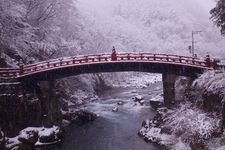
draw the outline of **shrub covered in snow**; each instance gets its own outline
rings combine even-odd
[[[221,71],[208,71],[203,74],[197,79],[193,82],[193,86],[203,89],[204,93],[210,93],[217,94],[223,98],[225,97],[225,73]]]
[[[172,133],[176,134],[177,135],[182,135],[182,137],[187,138],[191,137],[196,134],[201,138],[205,139],[209,138],[212,134],[214,132],[219,128],[219,125],[220,119],[215,116],[211,116],[196,107],[193,107],[192,105],[185,103],[187,104],[181,104],[181,106],[177,108],[172,110],[168,110],[165,114],[165,112],[159,110],[160,115],[161,114],[164,125],[173,127],[172,128]]]
[[[187,94],[186,97],[189,101],[191,101],[199,106],[205,110],[210,111],[218,112],[219,113],[222,111],[224,103],[225,97],[225,73],[221,71],[208,71],[203,74],[197,79],[194,81],[190,90]]]
[[[139,133],[143,136],[149,141],[156,142],[172,149],[181,149],[176,147],[184,146],[190,148],[197,147],[204,145],[204,140],[210,138],[214,133],[219,131],[220,127],[220,119],[215,116],[211,115],[213,114],[208,114],[201,110],[188,103],[184,103],[186,104],[182,104],[177,108],[171,109],[163,108],[159,108],[157,116],[151,121],[146,121],[143,126]]]

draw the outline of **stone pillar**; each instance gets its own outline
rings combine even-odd
[[[61,122],[61,114],[60,109],[59,98],[56,91],[55,80],[51,80],[47,81],[48,83],[48,88],[45,94],[46,94],[46,106],[47,110],[45,115],[44,118],[44,122],[45,122],[44,126],[47,127],[52,127],[52,125],[59,125]]]
[[[164,73],[162,74],[163,88],[164,104],[167,107],[172,106],[170,105],[174,104],[175,100],[175,86],[176,76],[172,74],[168,74]]]

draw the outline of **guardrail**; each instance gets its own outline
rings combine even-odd
[[[83,56],[85,55],[67,57],[49,60],[50,61],[44,61],[37,63],[26,65],[20,65],[20,69],[6,68],[0,68],[0,77],[10,78],[14,78],[19,77],[25,75],[48,70],[52,69],[56,69],[61,67],[78,65],[83,64],[99,63],[110,62],[122,62],[139,61],[146,62],[165,63],[174,64],[187,65],[195,67],[206,68],[210,68],[214,67],[209,64],[206,60],[202,60],[198,58],[195,58],[186,56],[172,55],[164,54],[142,53],[118,53],[115,58],[110,54],[101,54],[91,55]]]

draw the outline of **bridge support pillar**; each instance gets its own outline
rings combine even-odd
[[[172,106],[170,105],[174,104],[175,100],[175,86],[176,76],[172,74],[163,73],[162,75],[163,87],[164,104],[167,107]]]

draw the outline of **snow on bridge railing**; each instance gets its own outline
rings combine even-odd
[[[115,58],[110,54],[105,54],[83,55],[74,56],[68,57],[64,57],[41,62],[27,65],[22,65],[21,64],[20,69],[6,68],[0,68],[0,77],[7,77],[11,78],[34,73],[63,67],[67,66],[66,67],[83,64],[113,62],[117,62],[126,61],[124,62],[133,61],[140,61],[160,63],[168,63],[173,64],[188,65],[194,67],[208,68],[212,68],[211,63],[207,63],[207,61],[206,60],[202,60],[198,58],[195,58],[187,56],[172,55],[164,54],[142,53],[118,53]]]

